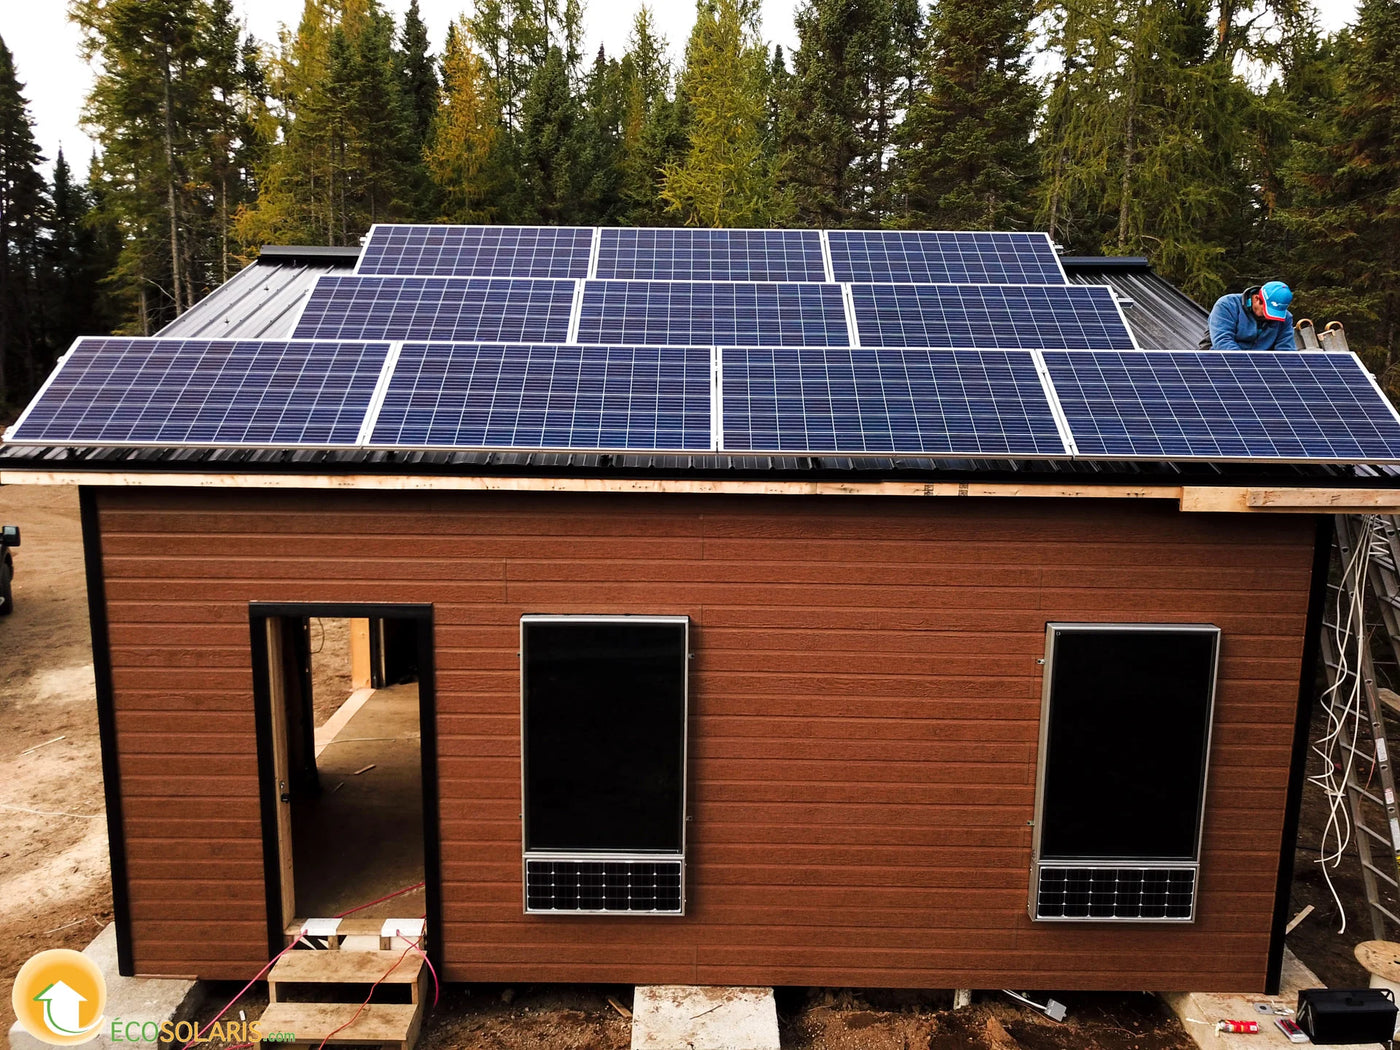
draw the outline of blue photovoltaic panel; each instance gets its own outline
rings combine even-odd
[[[1030,351],[895,349],[761,349],[724,349],[722,365],[722,416],[725,452],[936,455],[943,456],[1063,456],[1068,455]]]
[[[645,345],[734,345],[805,346],[848,345],[849,339],[840,287],[834,284],[710,283],[629,281],[590,281],[585,284],[578,343]]]
[[[907,346],[949,348],[1053,349],[1134,349],[1134,343],[1117,307],[1112,290],[1104,286],[1037,286],[877,284],[851,285],[859,341],[862,346]]]
[[[973,284],[1029,284],[1066,285],[1068,280],[1046,233],[980,232],[874,231],[833,230],[827,233],[835,280],[842,282],[899,282]]]
[[[408,343],[401,350],[370,440],[374,446],[599,450],[711,451],[711,355],[708,347],[522,346]]]
[[[570,280],[483,278],[371,277],[326,275],[318,279],[293,335],[298,338],[372,339],[501,342],[562,342],[567,338],[576,282]]]
[[[1305,352],[1299,353],[1192,351],[1175,352],[1148,351],[1132,353],[1045,352],[1044,358],[1080,456],[1112,458],[1211,459],[1367,462],[1400,460],[1400,420],[1352,353]]]
[[[826,280],[820,233],[813,230],[739,230],[686,228],[664,229],[602,229],[596,278],[635,280],[820,282]]]
[[[588,274],[594,230],[586,227],[526,227],[426,225],[375,225],[362,251],[356,273],[367,275],[584,278]]]
[[[11,441],[45,444],[111,444],[308,446],[355,445],[390,346],[386,343],[234,341],[86,338],[79,340],[11,433]]]

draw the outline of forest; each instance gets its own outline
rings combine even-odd
[[[434,42],[414,0],[401,20],[374,0],[306,0],[298,23],[270,42],[246,35],[229,0],[69,0],[97,78],[81,119],[98,145],[84,180],[63,156],[41,157],[15,56],[0,42],[0,418],[12,418],[78,334],[152,334],[248,263],[263,244],[355,245],[373,222],[1043,229],[1071,253],[1140,255],[1199,302],[1275,277],[1295,287],[1295,316],[1345,321],[1352,344],[1395,394],[1400,378],[1400,3],[1361,0],[1353,25],[1324,34],[1310,0],[800,0],[795,12],[798,45],[788,53],[766,43],[757,0],[698,0],[695,27],[674,62],[647,6],[635,10],[625,52],[584,54],[584,0],[479,0]]]

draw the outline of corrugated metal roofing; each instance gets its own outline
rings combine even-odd
[[[1071,282],[1086,285],[1108,285],[1122,301],[1124,315],[1141,348],[1152,350],[1184,350],[1196,348],[1207,329],[1208,311],[1154,272],[1146,259],[1139,257],[1062,257],[1061,261]]]

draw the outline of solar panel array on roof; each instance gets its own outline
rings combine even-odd
[[[1111,289],[1100,286],[857,284],[851,286],[856,324],[861,346],[913,346],[942,348],[1063,349],[1135,349]]]
[[[8,436],[11,441],[47,444],[338,446],[804,454],[1400,462],[1400,419],[1354,355],[1138,352],[1110,288],[1067,284],[1047,238],[1040,234],[872,231],[595,230],[590,228],[376,226],[356,274],[320,277],[288,342],[80,339]]]
[[[1025,351],[846,349],[724,349],[722,357],[723,450],[742,452],[860,454],[915,454],[949,456],[1063,456],[1068,454],[1032,354]]]
[[[1400,418],[1355,356],[1349,353],[1177,352],[1131,353],[1045,352],[1044,359],[1078,451],[1083,456],[1113,458],[1374,462],[1395,460],[1400,453]]]
[[[900,282],[974,284],[1031,284],[1062,285],[1069,282],[1048,236],[1043,233],[831,230],[827,234],[835,281],[845,282]]]
[[[594,233],[593,228],[424,225],[375,225],[366,241],[355,273],[362,275],[579,278],[588,276]]]
[[[577,285],[573,280],[496,278],[368,277],[330,275],[319,278],[292,335],[297,338],[372,339],[501,342],[561,342],[566,340]]]
[[[654,229],[619,228],[602,230],[595,276],[600,279],[702,281],[822,282],[827,279],[820,232],[813,230]]]
[[[80,338],[14,428],[11,440],[43,444],[279,445],[298,446],[355,445],[390,346],[385,342],[214,341],[101,338]]]
[[[402,347],[369,443],[380,447],[509,448],[608,450],[710,451],[711,447],[711,354],[709,348],[650,348],[594,346],[521,346],[427,343],[407,343]]]
[[[584,343],[659,345],[706,345],[836,346],[849,344],[850,340],[840,288],[835,284],[761,283],[731,282],[720,283],[642,281],[588,281],[584,287],[577,341]]]

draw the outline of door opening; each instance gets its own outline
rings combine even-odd
[[[431,791],[432,745],[431,619],[412,608],[377,606],[358,616],[356,606],[253,606],[252,631],[259,698],[259,745],[270,924],[282,939],[308,919],[343,916],[359,920],[428,917],[436,888],[427,875],[435,869],[435,790]],[[364,673],[373,662],[376,673],[385,669],[384,646],[369,646],[370,639],[395,638],[393,675]]]

